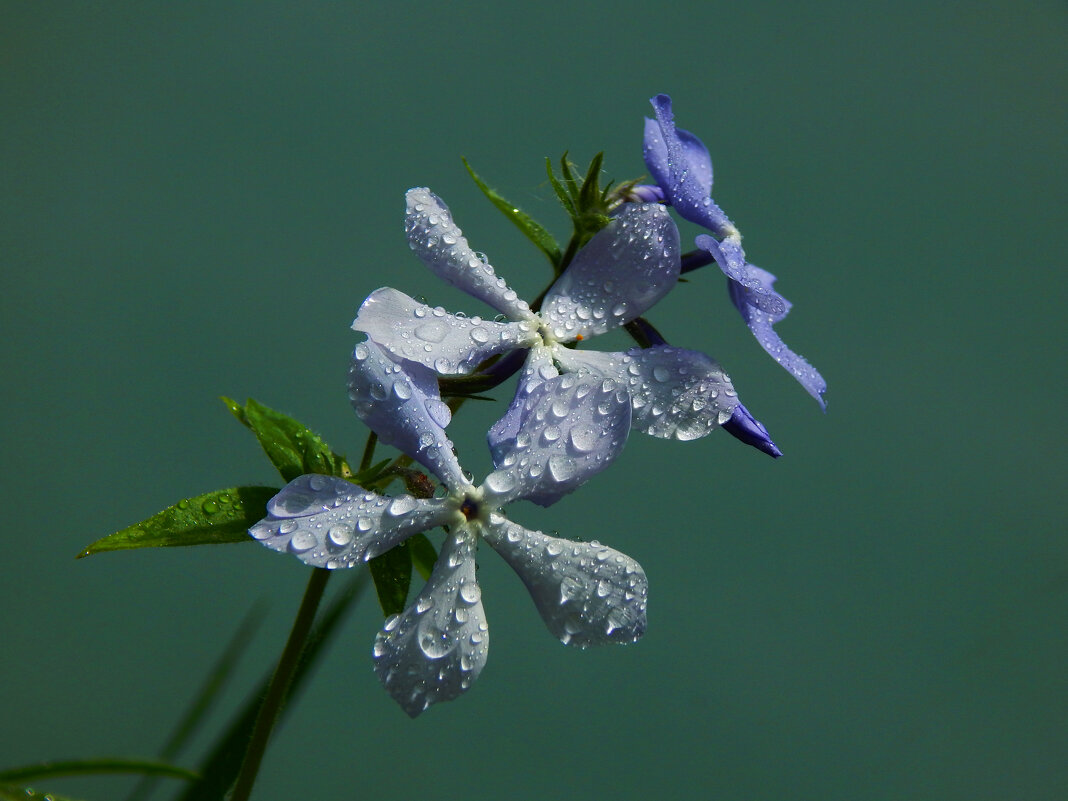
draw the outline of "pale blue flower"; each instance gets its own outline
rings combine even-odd
[[[463,473],[444,430],[451,413],[438,394],[435,375],[419,364],[395,362],[370,340],[355,347],[348,391],[356,412],[381,439],[417,460],[441,481],[448,494],[440,498],[384,497],[336,477],[309,474],[295,479],[268,503],[268,517],[250,529],[250,535],[276,551],[291,553],[306,564],[330,569],[356,566],[421,532],[443,525],[448,531],[429,581],[409,608],[387,620],[373,647],[375,671],[391,696],[414,718],[435,702],[453,699],[469,688],[486,663],[489,633],[476,574],[475,553],[479,537],[489,543],[522,579],[549,630],[567,645],[635,642],[646,629],[647,576],[636,561],[599,543],[570,541],[527,529],[507,519],[500,508],[514,500],[534,498],[552,504],[612,462],[623,447],[630,424],[630,398],[622,386],[565,375],[546,380],[526,397],[513,441],[502,453],[498,468],[477,488]]]
[[[805,359],[788,348],[773,328],[789,311],[791,304],[772,287],[776,276],[749,263],[746,259],[738,229],[711,197],[713,178],[712,162],[708,150],[696,136],[675,126],[670,97],[661,94],[651,100],[656,119],[646,119],[643,150],[647,168],[667,201],[685,219],[707,228],[713,236],[699,235],[694,243],[713,257],[728,279],[730,298],[762,347],[782,366],[791,373],[823,408],[826,383],[822,377]]]
[[[629,204],[583,247],[545,296],[541,310],[535,314],[482,256],[471,249],[444,202],[424,187],[407,192],[406,230],[411,248],[437,276],[481,300],[501,315],[498,321],[452,314],[439,307],[433,309],[392,288],[373,291],[361,307],[352,328],[366,333],[395,358],[415,361],[442,375],[467,374],[488,357],[518,348],[529,349],[513,405],[489,435],[494,458],[515,433],[517,409],[538,384],[563,372],[589,373],[616,381],[627,389],[633,401],[633,428],[663,438],[693,439],[704,435],[730,419],[739,400],[729,378],[715,361],[700,352],[662,346],[613,354],[581,350],[566,346],[602,334],[636,319],[671,290],[677,282],[680,268],[677,228],[660,204]]]

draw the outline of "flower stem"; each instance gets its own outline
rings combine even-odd
[[[229,801],[245,801],[249,798],[274,726],[288,694],[289,687],[303,651],[327,582],[331,574],[329,570],[317,568],[313,571],[288,639],[263,699],[238,776],[228,797]]]

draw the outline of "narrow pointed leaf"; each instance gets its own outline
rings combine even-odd
[[[223,401],[238,420],[248,427],[256,436],[267,456],[287,482],[303,474],[318,473],[342,477],[350,477],[352,472],[344,458],[335,452],[316,434],[301,423],[287,415],[264,405],[250,398],[244,407],[230,398],[222,397]]]
[[[202,778],[179,795],[175,801],[219,801],[233,784],[239,772],[260,705],[271,677],[269,671],[233,718],[218,741],[198,767]],[[367,585],[366,573],[360,572],[346,587],[320,616],[302,655],[300,663],[287,691],[287,704],[282,707],[281,717],[287,713],[289,704],[303,687],[313,667],[324,652],[324,647],[338,631],[340,622]]]
[[[601,169],[603,162],[603,152],[595,155],[592,159],[579,194],[582,208],[598,205],[601,199],[601,194],[598,188]]]
[[[567,151],[562,156],[560,161],[561,165],[561,172],[569,194],[577,204],[579,200],[579,186],[567,158]]]
[[[216,544],[250,541],[247,530],[265,516],[267,502],[280,490],[272,487],[250,486],[219,490],[182,500],[145,520],[91,543],[77,558],[101,552],[128,549]]]
[[[18,783],[62,776],[104,774],[136,774],[157,775],[194,781],[201,777],[196,772],[158,760],[117,758],[96,758],[96,759],[48,761],[0,771],[0,783]]]
[[[546,169],[548,178],[555,194],[568,213],[573,219],[576,215],[576,208],[573,201],[553,171],[551,160],[547,156],[546,161]]]
[[[509,218],[530,241],[542,251],[554,266],[559,262],[561,251],[559,246],[555,239],[547,230],[528,215],[488,186],[475,172],[468,162],[464,158],[463,163],[474,181],[483,193],[505,216]]]
[[[404,609],[410,586],[413,563],[407,541],[370,560],[368,564],[382,610],[385,617],[401,613]]]

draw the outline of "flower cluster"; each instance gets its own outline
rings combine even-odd
[[[656,185],[624,184],[614,193],[585,193],[601,203],[600,229],[585,233],[572,256],[554,264],[558,277],[536,301],[523,301],[482,254],[472,250],[445,203],[426,187],[408,190],[405,226],[410,246],[432,273],[490,307],[493,319],[448,312],[388,287],[373,291],[362,304],[352,327],[368,336],[355,347],[349,374],[349,396],[354,409],[382,443],[393,446],[436,478],[442,489],[432,497],[384,496],[337,476],[308,474],[291,481],[268,505],[268,516],[249,530],[255,540],[319,568],[353,567],[387,552],[417,534],[441,527],[447,532],[427,584],[402,614],[389,616],[373,647],[375,670],[388,692],[412,716],[466,691],[486,663],[489,634],[474,566],[479,539],[499,553],[523,581],[549,630],[567,645],[637,641],[646,627],[647,578],[637,561],[602,544],[552,537],[510,521],[504,508],[519,499],[549,506],[613,463],[633,430],[664,439],[693,440],[720,428],[776,457],[780,453],[763,427],[741,403],[728,375],[709,355],[669,345],[642,316],[670,291],[694,256],[681,253],[679,232],[666,206],[711,231],[695,242],[728,275],[730,297],[762,345],[822,403],[823,380],[805,361],[784,346],[772,328],[790,306],[771,286],[775,277],[746,262],[737,230],[711,198],[712,172],[708,151],[693,135],[675,128],[668,97],[654,98],[655,120],[646,120],[644,156]],[[492,387],[519,373],[512,403],[486,435],[495,469],[477,487],[462,469],[445,431],[453,412],[441,389],[475,380]],[[642,346],[616,353],[587,348],[588,341],[624,326]]]

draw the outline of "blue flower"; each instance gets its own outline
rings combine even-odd
[[[444,498],[418,499],[408,495],[384,497],[336,477],[306,474],[292,481],[268,503],[268,517],[250,529],[251,536],[273,550],[289,553],[309,565],[331,569],[353,567],[383,553],[418,532],[444,525],[449,529],[427,585],[403,614],[389,618],[373,644],[375,671],[389,694],[414,718],[435,702],[451,700],[466,691],[482,670],[487,657],[489,632],[476,575],[475,554],[479,538],[490,544],[522,579],[549,630],[564,643],[584,647],[593,644],[639,640],[646,627],[647,578],[638,562],[597,542],[576,542],[531,531],[507,519],[500,508],[514,500],[537,498],[551,504],[614,461],[623,447],[630,424],[630,400],[625,390],[565,374],[545,381],[525,399],[515,438],[502,455],[500,466],[477,487],[464,475],[444,431],[451,414],[438,395],[436,377],[420,364],[395,362],[370,340],[355,347],[348,391],[356,412],[383,441],[411,456],[439,478],[448,493]]]
[[[566,345],[588,339],[635,320],[676,285],[680,268],[677,228],[660,204],[627,204],[608,225],[588,242],[546,294],[540,312],[534,312],[480,254],[473,252],[445,204],[425,187],[408,191],[406,226],[409,244],[434,274],[482,301],[501,314],[498,322],[457,315],[423,304],[394,289],[385,287],[372,293],[361,307],[352,328],[366,333],[394,358],[414,361],[442,375],[466,374],[490,356],[520,348],[529,349],[513,404],[488,436],[495,461],[515,433],[518,414],[526,398],[539,384],[564,372],[590,374],[619,384],[629,392],[632,402],[632,428],[654,436],[687,440],[703,436],[730,419],[739,400],[728,376],[714,360],[699,352],[663,346],[612,353],[578,350]]]
[[[685,219],[707,228],[713,236],[701,235],[694,240],[697,247],[709,253],[727,277],[730,298],[759,343],[772,358],[792,374],[823,408],[826,383],[822,377],[805,359],[788,348],[773,328],[789,311],[791,304],[772,287],[776,276],[747,262],[741,243],[741,235],[733,223],[712,199],[713,171],[709,151],[696,136],[675,126],[670,97],[661,94],[651,100],[656,119],[646,119],[643,150],[647,168],[668,202]]]

